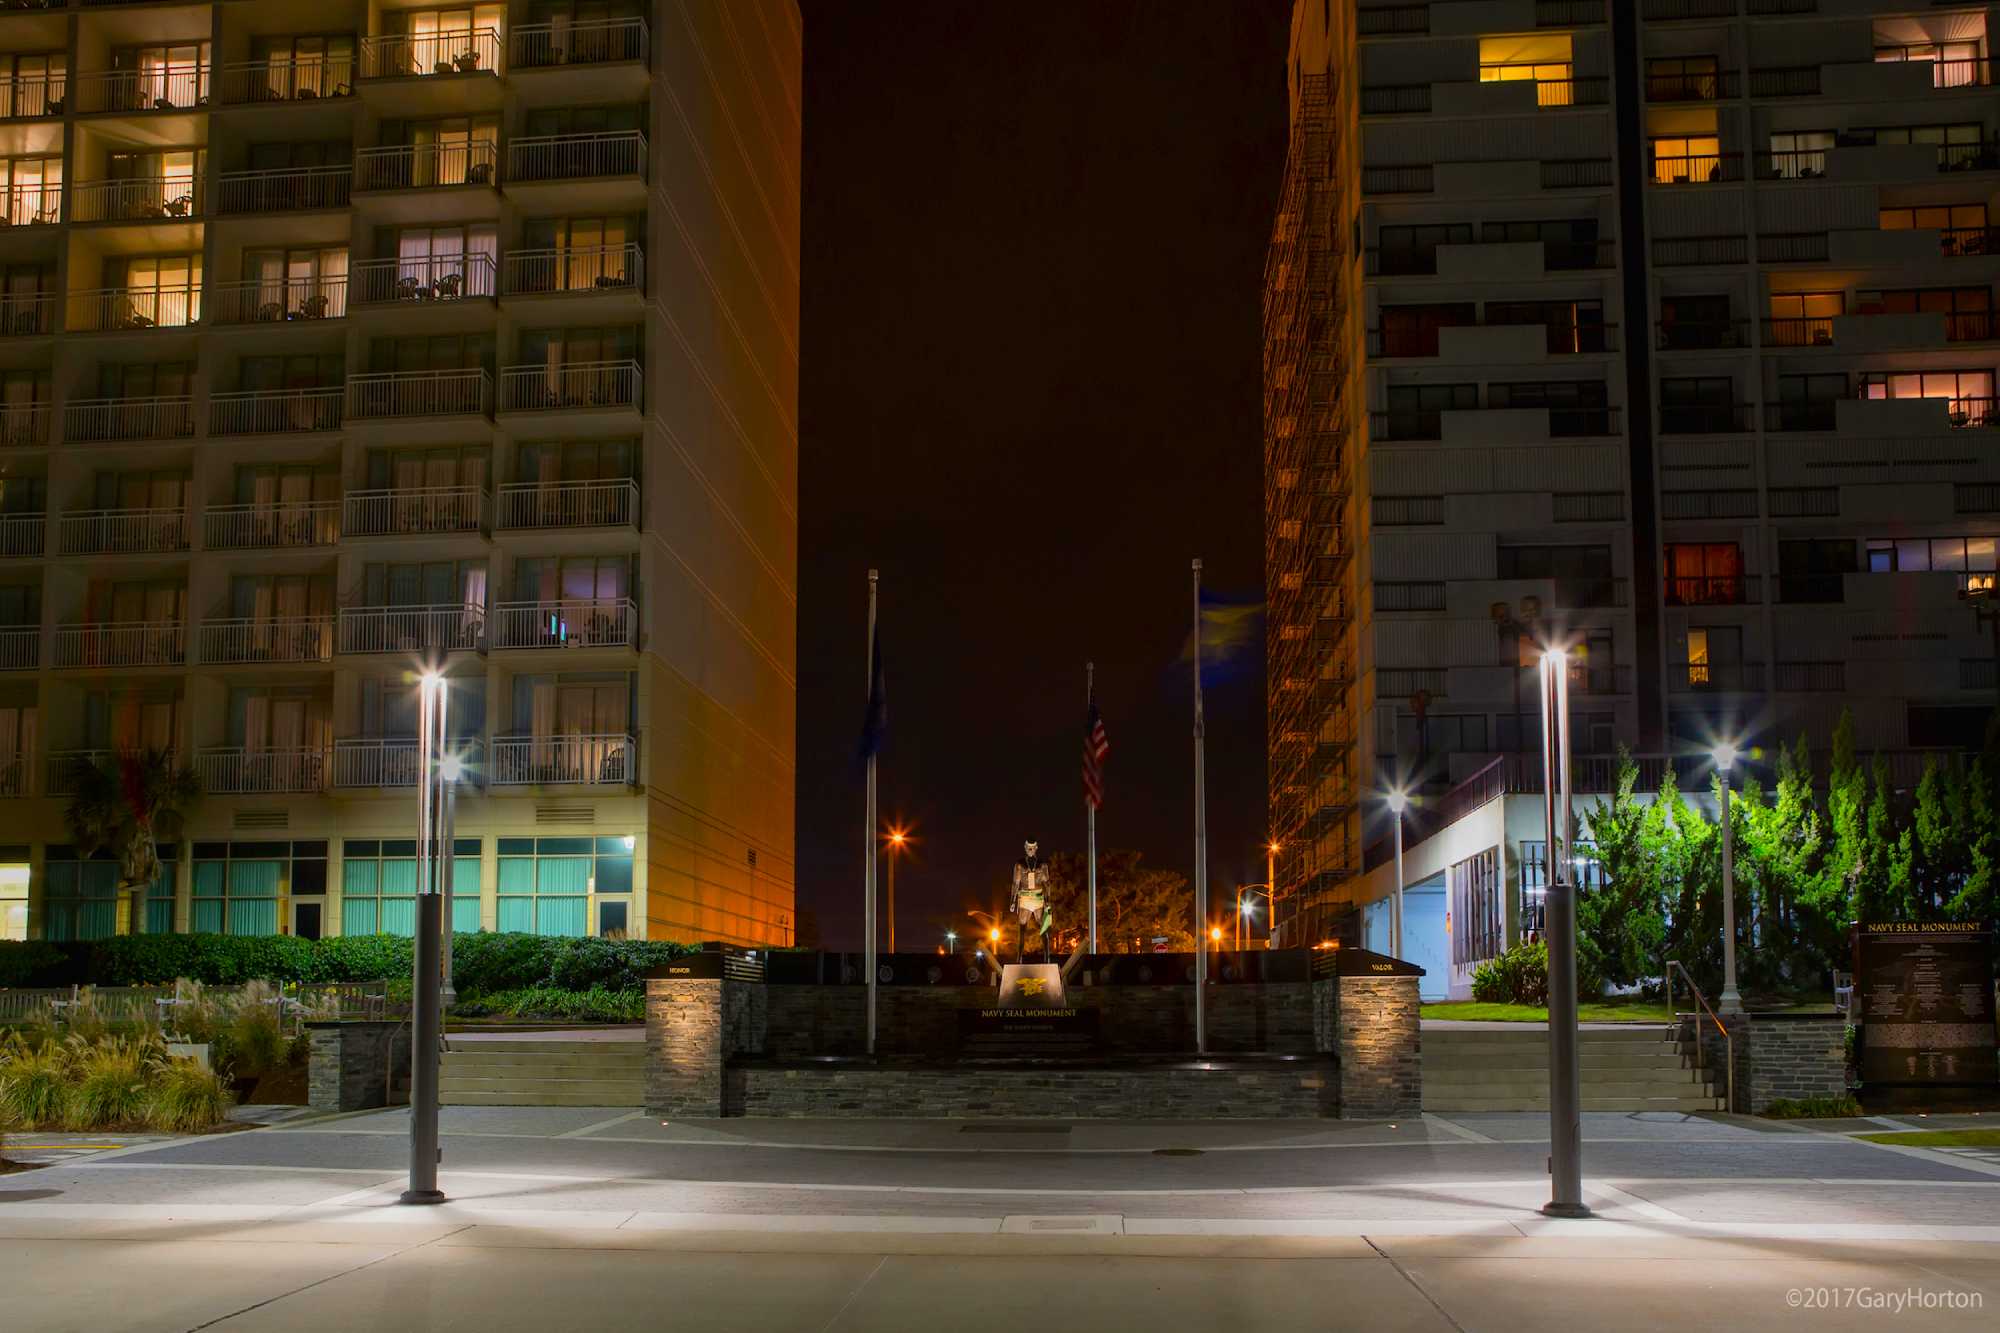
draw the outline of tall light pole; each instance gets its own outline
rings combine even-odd
[[[403,1204],[437,1204],[446,1198],[437,1187],[442,985],[440,841],[448,865],[449,838],[444,752],[448,721],[448,688],[445,678],[434,669],[421,675],[419,700],[420,756],[418,867],[412,997],[411,1150],[408,1187],[399,1197]]]
[[[1275,859],[1280,849],[1280,843],[1272,838],[1266,844],[1267,860],[1267,875],[1268,899],[1272,914],[1267,929],[1267,940],[1275,947],[1276,913],[1275,906],[1276,885],[1275,872]]]
[[[906,831],[899,828],[891,830],[887,836],[887,888],[886,907],[888,952],[894,954],[896,950],[895,872],[899,853],[903,850],[908,840]]]
[[[1993,667],[1996,708],[2000,706],[2000,590],[1996,589],[1995,575],[1989,573],[1968,575],[1968,585],[1958,596],[1973,608],[1976,625],[1988,627],[1992,637],[1991,663]]]
[[[1245,926],[1246,918],[1254,917],[1254,896],[1246,903],[1245,896],[1261,891],[1265,893],[1268,902],[1274,904],[1270,884],[1239,884],[1237,899],[1236,949],[1240,952],[1245,946]],[[1254,929],[1253,927],[1248,943],[1254,944]]]
[[[1545,651],[1540,662],[1545,825],[1548,853],[1548,886],[1545,900],[1548,940],[1548,998],[1550,1043],[1551,1199],[1541,1210],[1548,1216],[1571,1218],[1590,1215],[1581,1195],[1580,1124],[1580,1074],[1578,1060],[1578,1003],[1575,958],[1574,866],[1571,857],[1572,818],[1567,686],[1568,658],[1562,650]]]
[[[1392,911],[1391,957],[1404,958],[1404,884],[1403,861],[1403,816],[1408,804],[1408,794],[1399,788],[1389,793],[1386,803],[1394,819],[1394,852],[1393,869],[1394,881]]]
[[[955,953],[955,943],[957,936],[956,932],[949,929],[946,930],[945,935],[947,946],[947,955]]]
[[[1717,1009],[1722,1014],[1739,1014],[1743,1009],[1737,979],[1733,865],[1732,770],[1737,754],[1736,746],[1725,742],[1714,747],[1713,756],[1721,781],[1723,956],[1723,986]]]

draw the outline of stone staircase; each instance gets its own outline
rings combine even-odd
[[[564,1106],[639,1107],[642,1103],[646,1046],[642,1041],[588,1041],[482,1037],[474,1041],[447,1036],[441,1065],[440,1100],[443,1105]]]
[[[1542,1026],[1446,1027],[1427,1022],[1422,1028],[1424,1110],[1442,1112],[1548,1111],[1548,1031]],[[1665,1025],[1584,1027],[1578,1038],[1583,1111],[1718,1111],[1725,1108],[1708,1070],[1695,1069],[1674,1032]]]

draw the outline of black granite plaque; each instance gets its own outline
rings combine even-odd
[[[1089,1054],[1097,1047],[1099,1011],[1095,1007],[1074,1009],[996,1007],[980,1009],[958,1009],[960,1055],[971,1057],[1015,1058]]]
[[[1996,1056],[1992,931],[1981,923],[1891,922],[1861,924],[1856,931],[1856,1016],[1861,1028],[1859,1064],[1865,1086],[1935,1086],[1992,1084],[2000,1079],[2000,1056]]]

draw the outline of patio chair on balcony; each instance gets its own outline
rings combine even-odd
[[[479,185],[490,184],[492,176],[492,163],[482,162],[468,166],[465,183]]]
[[[150,328],[156,326],[156,319],[139,311],[134,303],[126,299],[121,305],[112,322],[112,328]]]
[[[302,319],[322,319],[326,317],[329,304],[329,299],[325,294],[311,296],[300,302],[297,310],[293,312],[292,317]]]
[[[193,205],[193,195],[188,193],[166,202],[163,206],[163,215],[170,217],[188,217]]]
[[[461,295],[465,275],[458,273],[450,273],[439,277],[433,285],[433,293],[438,300],[455,300]]]
[[[395,300],[402,301],[428,299],[431,292],[415,275],[406,275],[398,279],[395,289]]]
[[[477,71],[480,63],[480,57],[477,50],[469,49],[453,57],[450,70],[442,70],[438,72],[449,72],[468,73]]]
[[[259,303],[254,316],[254,322],[281,322],[285,317],[283,302],[275,301]]]

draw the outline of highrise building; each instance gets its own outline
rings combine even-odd
[[[1324,602],[1353,640],[1318,659],[1356,705],[1351,777],[1321,745],[1304,784],[1287,779],[1298,736],[1273,677],[1272,792],[1310,790],[1303,816],[1279,823],[1308,853],[1279,861],[1301,939],[1351,923],[1358,889],[1321,867],[1366,869],[1387,849],[1328,855],[1321,831],[1347,821],[1320,800],[1329,774],[1363,811],[1364,845],[1387,840],[1379,793],[1400,784],[1438,795],[1477,778],[1481,791],[1537,790],[1541,775],[1533,663],[1545,643],[1572,649],[1573,746],[1591,775],[1622,745],[1643,756],[1808,739],[1822,750],[1844,708],[1864,749],[1885,752],[1908,781],[1928,751],[1977,744],[1995,702],[1994,640],[1974,609],[1993,593],[2000,526],[2000,337],[1993,308],[2000,271],[2000,126],[1985,4],[1898,6],[1851,0],[1463,0],[1386,4],[1298,0],[1291,51],[1293,154],[1324,137],[1359,145],[1330,166],[1362,196],[1358,228],[1329,235],[1333,288],[1358,280],[1360,395],[1348,416],[1349,483]],[[1282,467],[1267,477],[1270,543],[1281,555],[1298,533]],[[1271,562],[1273,662],[1303,622],[1279,614],[1296,560]],[[1294,223],[1280,205],[1266,305],[1284,307]],[[1288,356],[1282,332],[1268,343],[1267,394],[1282,400]],[[1275,458],[1289,415],[1266,412]],[[1518,880],[1522,848],[1508,845],[1505,882]]]
[[[80,858],[63,825],[80,760],[115,768],[120,751],[172,749],[204,788],[159,880],[128,915],[131,930],[266,934],[409,933],[413,918],[417,673],[437,669],[449,680],[450,733],[463,758],[453,923],[457,928],[789,944],[792,924],[801,21],[792,0],[530,0],[456,5],[279,0],[176,3],[28,0],[0,11],[0,934],[64,939],[119,930],[115,863]]]

